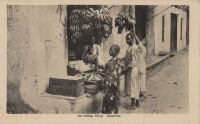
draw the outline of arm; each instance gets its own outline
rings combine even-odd
[[[135,33],[136,40],[136,44],[137,42],[138,46],[141,50],[142,55],[145,56],[146,54],[146,48],[144,47],[139,39]]]
[[[102,51],[100,46],[98,44],[96,45],[97,51],[97,55],[100,56],[102,55]]]
[[[145,56],[146,54],[146,48],[142,45],[141,41],[138,46],[141,50],[142,55]]]
[[[138,37],[135,33],[134,31],[134,33],[136,40],[136,44],[139,44],[140,42],[139,38]]]

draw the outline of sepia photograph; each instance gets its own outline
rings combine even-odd
[[[125,5],[120,5],[7,5],[7,114],[109,114],[113,115],[126,114],[189,114],[189,48],[190,42],[189,38],[190,10],[190,5]]]

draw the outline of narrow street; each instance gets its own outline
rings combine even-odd
[[[188,113],[189,109],[188,105],[189,101],[189,53],[189,49],[185,49],[185,50],[175,53],[175,56],[170,59],[170,64],[165,68],[149,79],[146,84],[147,91],[145,97],[140,99],[140,107],[135,110],[127,110],[123,107],[130,105],[130,101],[125,101],[119,108],[119,113],[146,113],[165,114],[169,113],[173,114],[180,113]]]

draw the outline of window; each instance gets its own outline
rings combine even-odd
[[[164,42],[164,35],[165,31],[164,33],[165,29],[165,16],[163,14],[162,19],[162,42]]]
[[[183,18],[181,18],[181,23],[180,36],[180,40],[182,40],[182,28],[183,22]]]

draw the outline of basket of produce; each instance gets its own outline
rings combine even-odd
[[[103,80],[101,76],[97,74],[87,74],[83,77],[85,77],[85,92],[87,93],[91,93],[92,94],[96,93],[101,89]]]

